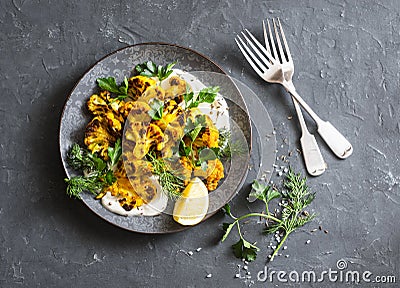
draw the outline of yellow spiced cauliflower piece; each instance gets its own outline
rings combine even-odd
[[[162,83],[162,86],[165,91],[165,98],[168,99],[180,99],[176,102],[181,102],[183,99],[182,95],[191,90],[190,87],[187,82],[178,76],[175,75],[166,80]]]
[[[108,147],[113,145],[117,139],[121,137],[123,125],[124,121],[125,121],[124,114],[126,102],[112,99],[108,91],[103,91],[98,94],[93,94],[87,102],[87,107],[91,114],[94,116],[87,126],[85,132],[84,142],[88,149],[93,153],[99,153],[102,158],[106,160],[108,159],[107,151]]]
[[[142,76],[138,75],[140,76],[135,76],[128,79],[128,96],[130,96],[134,101],[139,99],[139,98],[148,88],[156,85],[157,83],[154,79],[144,76]]]
[[[207,163],[207,168],[205,172],[201,167],[195,167],[193,174],[195,177],[199,177],[204,180],[206,186],[209,191],[212,191],[216,189],[220,180],[225,177],[224,176],[224,168],[222,162],[218,159],[214,159],[216,160],[208,160]]]
[[[114,196],[119,198],[119,202],[122,207],[127,211],[129,211],[144,204],[144,200],[139,196],[136,189],[132,185],[128,178],[125,170],[122,161],[120,161],[117,168],[114,172],[114,176],[118,179],[110,186],[104,189],[103,193],[96,198],[102,198],[105,194],[105,192],[110,192]]]

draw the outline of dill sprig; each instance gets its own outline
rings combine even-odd
[[[290,234],[298,228],[308,223],[315,217],[315,213],[310,214],[305,209],[315,199],[315,193],[311,193],[306,183],[306,178],[303,178],[300,174],[296,174],[290,169],[284,182],[284,190],[280,192],[267,185],[262,184],[255,180],[252,186],[253,190],[250,194],[265,203],[265,213],[251,213],[238,217],[232,215],[229,204],[226,204],[224,208],[225,213],[233,219],[234,223],[224,223],[223,226],[225,233],[222,238],[222,242],[226,239],[234,226],[237,226],[239,237],[239,241],[232,246],[235,256],[239,258],[243,258],[249,261],[255,260],[259,248],[255,245],[245,240],[240,230],[240,221],[250,217],[260,217],[266,219],[267,228],[264,232],[268,234],[279,232],[283,237],[270,257],[270,261],[272,261],[287,239]],[[269,211],[269,202],[276,198],[281,198],[281,204],[282,212],[278,215]]]
[[[81,198],[80,193],[84,191],[88,191],[95,195],[97,195],[100,190],[104,187],[105,183],[105,182],[99,180],[97,176],[86,177],[82,176],[76,176],[69,179],[65,177],[64,181],[68,184],[66,191],[67,193],[70,197],[74,197],[79,199]]]
[[[162,158],[158,158],[154,153],[148,153],[147,155],[153,168],[153,173],[159,177],[159,182],[164,191],[167,192],[167,196],[171,199],[178,199],[181,195],[181,190],[185,188],[183,180],[176,176],[171,169],[170,169]]]

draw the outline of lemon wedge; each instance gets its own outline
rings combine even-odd
[[[194,177],[190,182],[182,193],[182,195],[175,203],[173,213],[173,219],[177,222],[182,225],[189,226],[195,225],[202,221],[207,213],[209,204],[208,190],[203,182],[197,177]]]

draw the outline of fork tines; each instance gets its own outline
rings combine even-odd
[[[267,51],[259,41],[255,38],[251,32],[245,29],[241,33],[246,42],[238,35],[236,36],[235,40],[239,48],[247,60],[255,71],[260,75],[266,72],[270,66],[276,63],[276,61],[269,51]]]
[[[267,20],[267,25],[263,22],[263,28],[265,44],[265,47],[257,40],[251,32],[245,29],[241,33],[245,41],[238,35],[236,36],[235,40],[241,51],[252,67],[259,75],[265,73],[272,65],[287,62],[291,62],[292,60],[286,39],[279,20],[272,19],[275,36],[275,38],[271,30],[271,26],[269,20]],[[277,51],[274,38],[276,39],[279,52]],[[285,50],[282,46],[281,37],[283,42]],[[268,34],[266,27],[268,25]],[[277,27],[277,26],[279,26],[279,33]]]

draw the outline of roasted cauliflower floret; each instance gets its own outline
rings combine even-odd
[[[84,143],[92,153],[98,152],[103,159],[108,159],[107,150],[121,135],[124,121],[124,119],[120,112],[121,110],[125,109],[125,102],[117,100],[111,100],[109,91],[103,91],[98,94],[93,94],[87,102],[88,109],[94,117],[89,123],[86,128]]]
[[[208,163],[206,171],[205,171],[200,167],[196,167],[193,172],[193,173],[195,177],[199,177],[206,180],[204,180],[206,186],[209,191],[212,191],[216,189],[220,180],[225,177],[224,176],[224,168],[222,162],[218,159],[214,159],[216,160],[209,160]]]
[[[138,99],[149,87],[155,86],[157,82],[153,79],[145,76],[135,76],[128,79],[128,94],[134,101]]]
[[[206,127],[202,133],[201,136],[196,139],[193,144],[196,147],[200,147],[217,148],[219,144],[218,145],[219,137],[219,132],[216,128],[210,127]]]
[[[166,128],[167,128],[168,124],[175,120],[179,116],[184,113],[184,110],[179,106],[175,100],[168,100],[164,105],[163,116],[161,120],[154,121],[155,124],[160,127],[164,132]],[[182,117],[178,120],[183,119]]]
[[[169,79],[165,80],[161,83],[161,87],[165,90],[165,98],[168,99],[172,99],[176,98],[180,100],[177,101],[180,102],[183,100],[183,97],[180,97],[188,91],[192,90],[191,89],[187,82],[178,76],[171,76]]]
[[[125,142],[130,145],[130,151],[132,151],[132,157],[136,159],[143,159],[153,146],[157,150],[161,150],[163,146],[163,142],[164,134],[162,130],[156,125],[150,122],[150,116],[147,114],[150,109],[148,104],[140,101],[136,101],[133,105],[133,107],[128,118],[125,130]]]
[[[141,101],[148,102],[153,99],[157,99],[161,101],[164,101],[165,93],[163,89],[159,86],[151,86],[140,96],[139,100]]]
[[[89,123],[86,128],[85,134],[84,143],[87,147],[92,153],[99,153],[102,158],[106,160],[108,159],[107,149],[115,143],[118,137],[119,136],[109,132],[109,126],[106,118],[99,116],[95,116]]]

